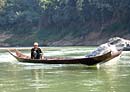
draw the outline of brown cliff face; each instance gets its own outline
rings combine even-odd
[[[1,34],[0,35],[0,46],[10,46],[10,44],[5,42],[5,40],[6,40],[12,37],[12,35],[10,34],[3,33]]]
[[[65,46],[72,45],[70,46],[77,45],[84,46],[99,45],[104,43],[108,41],[108,39],[112,38],[113,37],[117,37],[118,36],[126,39],[130,39],[130,34],[123,34],[126,32],[119,32],[121,31],[114,33],[110,34],[106,32],[91,32],[84,37],[80,36],[82,37],[72,38],[69,37],[69,39],[66,38],[65,40],[64,38],[53,42],[53,41],[48,42],[47,45],[58,46]]]
[[[38,41],[43,47],[43,45],[52,46],[84,46],[99,45],[104,43],[108,41],[108,39],[112,38],[113,37],[119,37],[124,38],[129,40],[130,38],[130,34],[127,30],[121,31],[122,30],[118,31],[119,30],[111,32],[109,31],[92,31],[85,34],[79,36],[75,36],[75,37],[71,34],[67,34],[63,36],[62,37],[57,39],[53,39],[53,37],[57,37],[57,35],[53,35],[49,34],[47,37],[50,39],[48,39],[44,40],[45,36],[41,36],[43,37],[40,39],[38,39],[38,37],[36,33],[31,35],[26,36],[26,38],[23,34],[23,36],[19,36],[14,34],[8,34],[6,33],[0,34],[0,46],[28,46],[32,46],[33,42]],[[51,40],[48,36],[51,36],[52,37]],[[60,35],[60,34],[61,33],[57,34]],[[38,34],[40,34],[39,32]]]

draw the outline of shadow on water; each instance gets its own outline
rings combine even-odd
[[[82,65],[78,64],[80,65],[65,65],[61,67],[54,68],[52,69],[61,70],[65,70],[69,71],[78,70],[95,70],[99,69],[95,66],[90,66]]]
[[[74,91],[79,92],[72,88],[77,87],[74,85],[81,85],[80,82],[85,79],[84,78],[88,73],[91,77],[93,75],[91,74],[98,72],[96,67],[88,67],[80,65],[79,66],[77,65],[78,66],[68,65],[70,66],[55,67],[52,69],[32,69],[27,71],[31,71],[31,74],[32,78],[31,76],[33,83],[31,85],[35,91],[36,92],[41,92],[41,90],[44,90],[46,92],[52,91],[53,89],[53,92],[59,92]],[[67,86],[67,90],[66,88]]]
[[[78,92],[80,91],[85,92],[86,90],[94,92],[102,92],[100,91],[105,90],[105,92],[108,90],[111,92],[113,92],[116,88],[117,87],[116,84],[118,83],[117,81],[119,77],[113,76],[115,74],[119,75],[117,70],[116,68],[112,69],[114,68],[111,69],[111,67],[108,69],[105,68],[97,69],[96,66],[92,67],[88,67],[80,65],[79,66],[75,66],[71,65],[72,66],[66,66],[58,67],[51,69],[32,69],[31,72],[32,79],[33,83],[30,85],[34,87],[35,92],[41,92],[41,90],[45,92],[52,91],[53,89],[53,92]],[[108,86],[103,86],[106,85]],[[30,71],[29,69],[28,71]]]

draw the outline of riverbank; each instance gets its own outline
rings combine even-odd
[[[38,37],[38,33],[39,35],[40,33],[41,32],[30,35],[26,37],[25,38],[23,34],[23,37],[20,37],[14,34],[10,34],[4,35],[5,37],[1,37],[0,46],[3,47],[22,47],[20,46],[25,47],[32,46],[35,41],[37,41],[38,42],[40,46],[97,46],[104,43],[108,42],[109,39],[113,37],[118,36],[122,38],[125,38],[129,40],[130,39],[130,35],[129,32],[126,36],[126,33],[120,33],[120,34],[117,32],[112,34],[108,32],[91,32],[87,34],[87,33],[83,35],[79,36],[69,35],[65,35],[61,37],[54,37],[57,36],[56,34],[48,34],[48,36],[46,35],[48,37],[43,36],[42,38],[42,36]],[[62,35],[63,34],[58,34],[58,35]],[[13,36],[8,36],[8,35],[12,35]],[[6,41],[5,39],[6,38]]]

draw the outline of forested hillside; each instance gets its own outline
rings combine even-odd
[[[115,36],[119,36],[125,38],[130,39],[130,0],[0,0],[0,46],[30,46],[32,45],[34,41],[38,41],[41,45],[97,45],[102,43],[106,41],[110,38]]]

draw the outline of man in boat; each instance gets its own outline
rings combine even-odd
[[[35,41],[34,46],[31,50],[31,59],[42,59],[42,52],[40,48],[38,47],[38,43],[36,42]]]

